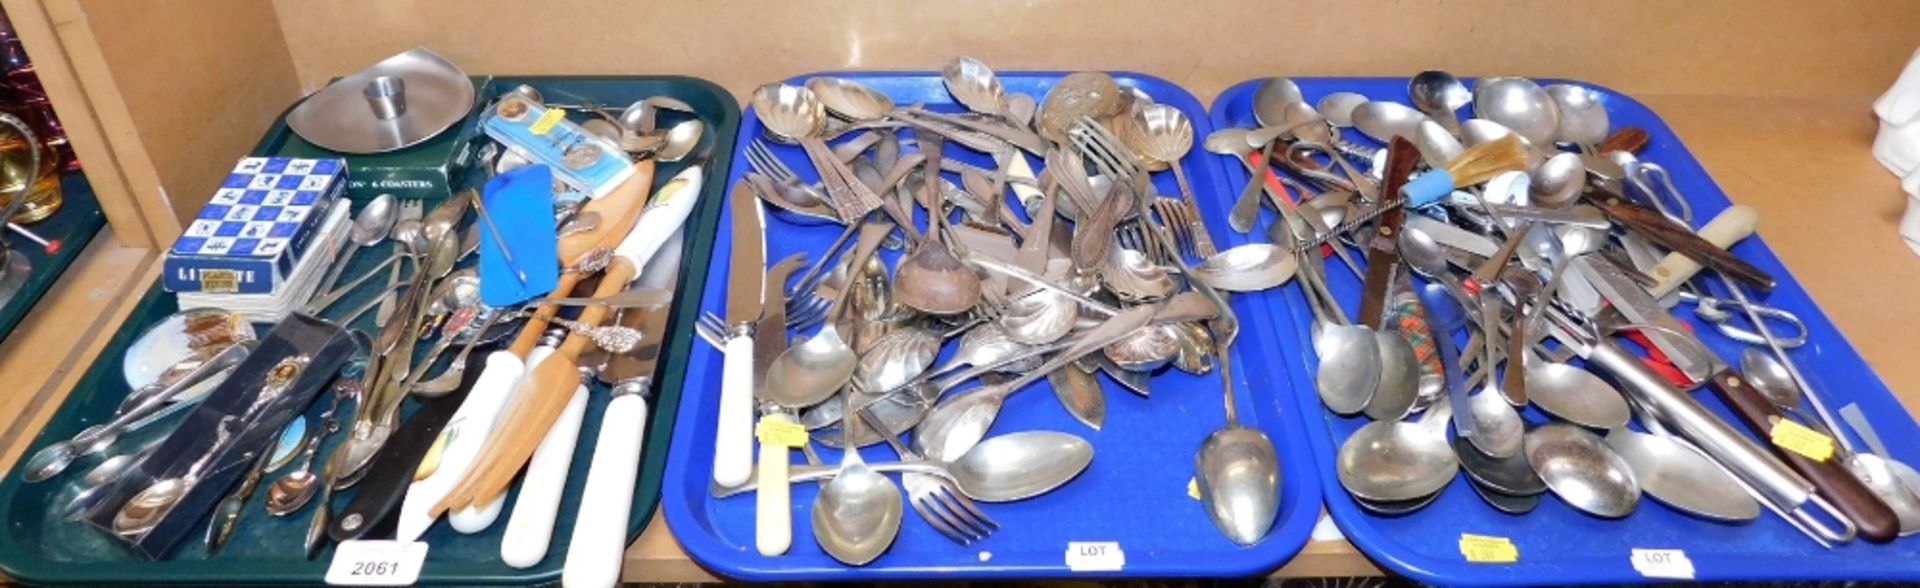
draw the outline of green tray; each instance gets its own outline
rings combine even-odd
[[[14,244],[17,251],[27,256],[32,265],[27,279],[16,294],[0,307],[0,339],[4,339],[17,326],[85,248],[106,222],[94,193],[83,172],[64,173],[61,179],[63,202],[61,209],[48,218],[27,228],[49,241],[58,240],[61,246],[51,255],[19,235],[6,236],[7,242]]]
[[[265,491],[256,491],[227,547],[211,556],[197,539],[183,544],[165,561],[148,560],[84,523],[63,521],[49,513],[72,497],[77,479],[96,461],[84,459],[53,480],[26,485],[15,472],[0,480],[0,509],[6,529],[0,533],[0,571],[14,581],[43,584],[114,583],[163,584],[245,583],[250,584],[321,583],[332,549],[309,561],[299,547],[313,505],[287,517],[268,517],[261,508]],[[698,289],[705,281],[732,150],[716,147],[701,199],[688,222],[679,293],[665,344],[630,522],[629,537],[636,537],[650,521],[660,498],[660,482],[693,334]],[[506,515],[483,533],[461,537],[441,522],[424,537],[432,547],[420,581],[431,584],[531,584],[557,581],[607,396],[605,387],[594,385],[549,555],[534,568],[513,569],[498,561],[499,542]],[[514,84],[529,83],[557,101],[570,94],[620,106],[644,96],[665,95],[684,100],[700,111],[710,130],[704,140],[718,146],[732,146],[740,117],[738,103],[720,87],[696,78],[673,76],[488,77],[479,94],[487,98]],[[119,369],[125,350],[147,326],[178,310],[176,298],[155,285],[147,293],[21,458],[106,418],[129,390]],[[364,248],[346,271],[350,277],[368,269],[386,254],[385,245]],[[369,298],[370,286],[358,297],[349,297],[322,315],[337,318]],[[286,138],[283,122],[269,131],[256,154],[267,153]],[[655,187],[667,182],[684,164],[662,164],[655,174]],[[335,507],[350,500],[351,490],[334,495]],[[471,135],[472,120],[455,132]],[[337,433],[329,440],[329,449],[345,436]],[[325,408],[317,405],[308,411],[309,419]]]

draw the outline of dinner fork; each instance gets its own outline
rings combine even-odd
[[[951,480],[934,475],[908,472],[901,475],[903,485],[915,511],[941,534],[963,545],[984,539],[998,529],[999,525],[979,509]],[[908,461],[925,461],[924,457],[903,444],[867,407],[863,406],[857,410],[861,419],[869,426],[880,432],[885,440],[902,459]],[[856,378],[854,390],[861,389]]]

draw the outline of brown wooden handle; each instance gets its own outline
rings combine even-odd
[[[1397,246],[1398,233],[1404,220],[1404,208],[1395,206],[1379,216],[1371,237],[1360,240],[1368,249],[1366,274],[1363,282],[1357,322],[1377,331],[1384,317],[1385,304],[1400,261]],[[1417,147],[1403,137],[1395,136],[1389,145],[1385,166],[1384,182],[1380,193],[1384,195],[1397,195],[1421,158]]]
[[[559,309],[558,305],[548,304],[539,306],[531,316],[508,348],[509,353],[524,359],[537,343],[541,335],[548,326],[548,321]],[[566,271],[561,274],[553,292],[557,295],[570,295],[575,286],[584,278],[582,273],[575,271]]]
[[[1645,147],[1650,141],[1650,137],[1644,129],[1634,126],[1624,126],[1596,144],[1594,148],[1594,153],[1605,154],[1617,151],[1623,151],[1631,153],[1637,152]]]
[[[1629,201],[1617,193],[1604,189],[1597,189],[1587,198],[1609,217],[1661,245],[1731,277],[1764,290],[1771,290],[1776,284],[1775,278],[1765,271],[1702,238],[1690,230],[1671,222],[1657,211]]]
[[[1858,536],[1870,542],[1883,543],[1891,541],[1898,535],[1899,527],[1897,516],[1890,507],[1836,460],[1817,461],[1766,442],[1771,436],[1773,424],[1786,417],[1774,405],[1731,369],[1723,369],[1711,376],[1707,382],[1719,398],[1735,411],[1747,426],[1762,438],[1762,444],[1767,446],[1788,465],[1811,483],[1817,491],[1857,527]]]

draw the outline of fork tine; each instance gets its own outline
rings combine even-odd
[[[910,503],[921,518],[943,535],[956,542],[966,545],[972,543],[972,536],[961,531],[953,526],[951,522],[947,520],[945,514],[933,509],[927,502],[916,496]]]
[[[949,508],[957,515],[963,515],[973,523],[972,527],[980,531],[978,534],[983,537],[998,529],[999,525],[983,512],[979,510],[972,499],[956,491],[949,483],[943,483],[940,487],[940,496]]]
[[[922,478],[914,493],[913,500],[924,504],[927,511],[934,513],[950,527],[959,533],[966,543],[984,538],[985,534],[977,527],[954,511],[951,504],[942,498],[945,480],[938,478]]]
[[[776,155],[772,150],[770,145],[761,140],[756,140],[760,147],[762,159],[766,162],[770,173],[789,183],[796,182],[798,178],[794,170]]]

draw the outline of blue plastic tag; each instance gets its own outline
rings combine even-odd
[[[558,282],[557,238],[553,219],[552,172],[547,166],[536,164],[521,167],[492,178],[484,187],[481,198],[483,211],[478,219],[480,292],[482,303],[497,307],[519,303],[551,291]]]

